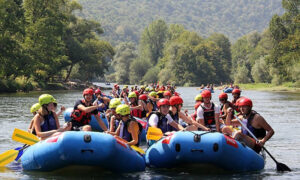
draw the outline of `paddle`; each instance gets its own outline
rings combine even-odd
[[[1,154],[0,155],[0,167],[4,166],[15,160],[17,161],[21,156],[24,149],[28,147],[29,146],[24,145],[22,148],[18,149],[12,149],[5,152]]]
[[[161,129],[153,127],[149,127],[147,133],[146,138],[149,140],[156,140],[156,141],[160,140],[163,136],[163,131],[162,133]]]
[[[283,172],[284,171],[291,171],[291,169],[286,165],[282,163],[279,163],[271,154],[263,145],[262,147],[272,159],[273,159],[277,166],[277,171]],[[257,142],[259,141],[255,136],[242,122],[236,115],[235,118],[239,121],[243,128],[247,130],[247,131]]]

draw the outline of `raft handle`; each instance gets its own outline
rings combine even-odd
[[[205,151],[201,149],[191,149],[191,152],[201,152],[201,153]]]
[[[81,151],[82,153],[87,152],[89,152],[93,153],[95,151],[91,149],[82,149]]]
[[[91,135],[87,134],[85,134],[84,137],[84,142],[88,143],[91,142]]]

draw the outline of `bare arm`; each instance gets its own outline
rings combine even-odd
[[[219,113],[215,113],[215,120],[216,128],[217,132],[221,132],[220,129],[220,124],[219,117]]]
[[[184,128],[179,124],[174,121],[173,120],[170,124],[170,125],[178,130],[184,130]]]
[[[103,121],[98,115],[94,115],[99,124],[103,131],[107,131],[107,128]]]
[[[203,125],[195,121],[193,121],[191,117],[187,117],[184,113],[180,112],[179,113],[179,117],[184,121],[190,125],[190,124],[194,125],[199,128],[200,128],[205,131],[209,131],[209,128],[207,128]]]
[[[83,111],[87,113],[91,112],[97,109],[99,107],[97,106],[92,106],[86,107],[81,104],[79,106],[78,104],[78,109],[81,111]]]
[[[260,141],[262,144],[262,145],[267,141],[274,135],[274,131],[273,129],[266,121],[262,116],[258,115],[255,116],[259,116],[257,118],[258,125],[262,128],[266,130],[267,132],[266,136]]]
[[[128,131],[131,135],[132,137],[132,141],[131,141],[126,144],[131,145],[135,145],[139,142],[138,141],[139,127],[137,123],[138,122],[130,122],[128,129]]]

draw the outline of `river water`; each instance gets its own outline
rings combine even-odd
[[[23,171],[21,165],[15,162],[7,165],[8,166],[0,168],[0,179],[84,179],[88,178],[95,179],[97,178],[112,179],[193,179],[198,178],[223,179],[300,179],[300,94],[293,93],[279,92],[243,91],[241,95],[251,98],[254,104],[254,109],[262,115],[275,130],[275,135],[267,142],[265,146],[277,160],[289,166],[294,171],[287,173],[276,173],[276,164],[267,156],[265,168],[264,171],[247,173],[209,173],[203,172],[199,169],[190,167],[177,169],[151,169],[147,168],[145,172],[125,174],[118,174],[107,172],[102,172],[95,169],[87,169],[81,170],[75,169],[72,171],[51,173],[29,172]],[[33,92],[35,93],[1,94],[0,97],[0,153],[23,145],[10,139],[14,128],[27,129],[32,116],[29,110],[32,104],[36,103],[41,92]],[[57,91],[53,92],[46,92],[53,95],[58,101],[58,106],[62,105],[66,107],[72,107],[77,99],[82,97],[81,92],[77,91]],[[189,109],[190,114],[193,110],[194,98],[199,92],[195,87],[179,87],[177,90],[184,99],[184,108]],[[220,91],[216,90],[212,97],[213,102],[218,103],[218,95]],[[60,115],[60,121],[63,125],[63,119]],[[230,101],[232,97],[228,93]],[[103,92],[108,93],[108,91]]]

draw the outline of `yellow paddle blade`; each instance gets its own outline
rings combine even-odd
[[[134,145],[131,145],[131,148],[136,151],[140,153],[141,154],[145,154],[145,151],[142,149]]]
[[[25,131],[15,128],[13,133],[12,138],[15,141],[20,142],[25,144],[32,145],[40,141],[37,136],[34,135],[26,131]]]
[[[14,160],[15,160],[15,159],[18,155],[19,151],[15,150],[9,150],[1,154],[0,155],[0,167],[5,166],[7,164],[8,164]]]
[[[162,138],[163,134],[163,131],[162,133],[161,129],[153,127],[149,127],[147,133],[146,138],[149,140],[156,140],[156,141]]]

